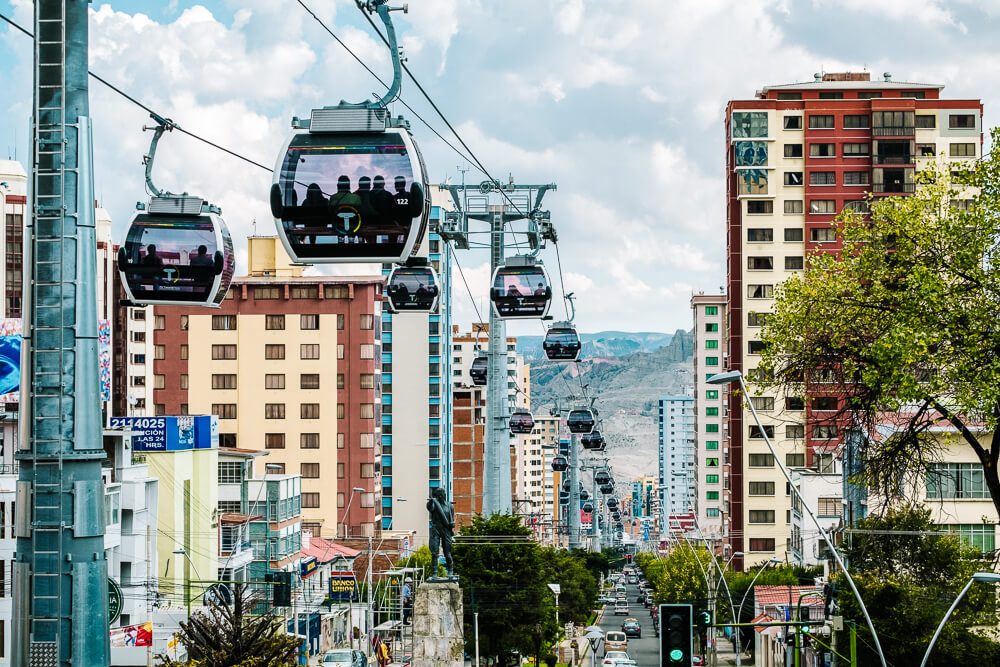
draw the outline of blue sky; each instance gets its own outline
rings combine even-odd
[[[984,100],[987,128],[996,125],[1000,77],[1000,0],[630,0],[408,0],[409,14],[394,13],[412,70],[494,176],[525,182],[556,182],[560,189],[545,199],[559,233],[567,287],[578,295],[578,323],[584,331],[611,329],[671,331],[692,326],[688,301],[692,290],[717,291],[724,282],[724,110],[727,99],[748,99],[763,85],[809,80],[816,71],[890,71],[896,80],[946,84],[945,96]],[[293,115],[305,115],[313,106],[360,100],[381,89],[293,0],[217,0],[212,2],[117,0],[91,5],[91,68],[185,127],[270,166],[275,161]],[[161,142],[154,179],[160,187],[197,193],[218,204],[238,240],[253,230],[265,234],[273,224],[266,201],[270,175],[181,136],[169,135]],[[145,200],[141,160],[149,141],[144,113],[92,82],[97,192],[120,237],[137,200]],[[24,160],[31,101],[31,43],[0,25],[0,147]],[[377,72],[390,75],[388,56],[350,0],[304,0]],[[456,178],[464,161],[412,118],[433,182]],[[487,255],[466,250],[460,259],[479,299],[488,292]],[[412,85],[404,82],[403,97],[443,133],[445,129]],[[30,0],[0,0],[2,12],[31,27]],[[474,316],[464,289],[455,293],[456,320],[468,323]],[[539,325],[517,324],[514,333],[540,333]],[[554,268],[552,250],[542,256]]]

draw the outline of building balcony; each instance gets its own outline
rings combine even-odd
[[[915,128],[912,126],[887,126],[883,127],[872,127],[872,136],[889,137],[905,137],[914,136],[915,132]]]
[[[894,194],[915,193],[915,183],[877,183],[872,185],[871,190],[872,194]]]
[[[914,164],[914,156],[909,154],[892,155],[882,154],[877,154],[873,156],[873,164],[880,165],[910,165]]]

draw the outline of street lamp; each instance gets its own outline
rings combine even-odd
[[[191,613],[191,583],[190,576],[187,572],[185,575],[185,587],[187,603],[187,615],[190,619]],[[185,548],[182,547],[171,552],[176,555],[183,555],[186,559],[190,566],[194,571],[200,581],[201,577],[193,561],[190,557]]]
[[[592,628],[586,633],[585,637],[589,642],[592,654],[592,665],[596,667],[596,654],[604,638],[604,633],[598,628]]]
[[[937,628],[923,657],[920,667],[925,667],[934,646],[942,630],[950,616],[973,583],[978,582],[991,582],[996,583],[1000,582],[1000,574],[989,572],[976,572],[959,594],[950,607]]]
[[[742,614],[742,610],[745,604],[746,598],[753,589],[753,586],[757,579],[769,565],[782,563],[781,559],[771,558],[761,566],[748,587],[742,599],[739,607],[735,612],[734,623],[739,624]],[[737,667],[741,667],[741,628],[738,624],[735,628],[737,660]]]
[[[844,575],[854,594],[864,615],[867,624],[878,652],[882,667],[887,667],[886,661],[879,638],[875,630],[873,623],[854,581],[828,533],[822,526],[812,510],[802,497],[800,491],[793,482],[787,469],[778,456],[760,420],[752,401],[749,400],[749,392],[741,371],[730,371],[711,376],[707,380],[708,384],[720,385],[738,382],[747,400],[747,404],[764,440],[793,493],[798,497],[802,507],[808,515],[829,547],[834,558]]]
[[[341,519],[341,523],[344,528],[344,538],[349,537],[348,531],[348,527],[345,523],[355,494],[357,492],[365,493],[365,489],[358,487],[353,487],[350,497],[344,512]]]

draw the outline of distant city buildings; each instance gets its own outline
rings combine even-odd
[[[678,395],[659,398],[659,475],[658,479],[661,517],[661,526],[669,526],[668,518],[681,514],[688,514],[696,511],[694,472],[694,447],[695,437],[694,398],[686,395]]]
[[[721,444],[725,441],[726,387],[706,383],[707,378],[720,371],[725,361],[726,348],[725,343],[727,295],[723,294],[711,295],[697,293],[691,297],[694,331],[694,395],[695,436],[694,443],[698,523],[704,537],[722,541],[726,535],[725,524],[729,503],[730,468],[727,448]]]

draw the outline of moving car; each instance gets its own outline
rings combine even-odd
[[[613,651],[605,654],[605,657],[602,663],[602,667],[624,667],[633,665],[637,665],[635,661],[630,659],[627,653],[623,651]]]
[[[622,625],[622,630],[627,637],[632,637],[641,638],[641,626],[637,619],[633,618],[627,618]]]
[[[614,610],[614,615],[628,615],[629,611],[629,607],[626,601],[619,600],[615,605]]]
[[[618,651],[622,652],[627,651],[628,641],[626,634],[624,632],[616,631],[608,631],[605,636],[604,645],[605,655],[610,652],[614,651]]]
[[[363,652],[359,650],[345,649],[335,649],[326,652],[323,657],[320,667],[367,667],[368,663],[367,658]]]
[[[634,574],[628,576],[627,581],[628,584],[634,584],[632,585],[638,584],[638,579]]]

